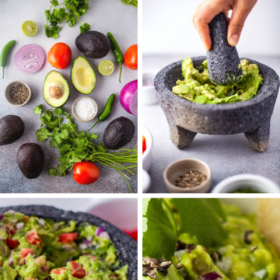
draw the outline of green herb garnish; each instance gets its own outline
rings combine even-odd
[[[230,193],[262,193],[264,192],[260,192],[255,190],[250,187],[242,189],[238,189]]]
[[[127,4],[131,5],[135,7],[138,7],[138,0],[121,0],[123,4]]]
[[[176,243],[180,235],[184,233],[188,233],[196,236],[200,245],[206,246],[210,246],[221,243],[226,238],[226,234],[222,226],[221,221],[226,219],[223,209],[218,199],[172,199],[168,200],[155,198],[150,199],[143,199],[143,256],[148,256],[154,258],[159,258],[164,257],[166,260],[170,260],[175,250]]]
[[[80,24],[80,32],[83,33],[90,30],[90,25],[86,23],[81,24],[79,17],[85,15],[89,8],[88,4],[89,0],[65,0],[61,3],[56,0],[50,1],[51,5],[50,9],[45,11],[46,18],[47,22],[45,26],[45,33],[48,38],[52,37],[56,39],[59,33],[62,28],[63,27],[58,24],[62,24],[64,19],[65,19],[69,26],[70,27],[75,26],[77,19]],[[63,7],[58,9],[57,7],[63,5]]]
[[[137,149],[119,149],[120,152],[114,152],[108,151],[106,147],[101,143],[97,144],[92,141],[97,139],[98,135],[94,133],[86,133],[83,131],[77,131],[76,125],[72,120],[72,115],[66,113],[66,111],[60,108],[48,110],[44,110],[43,105],[38,105],[33,111],[35,114],[40,115],[41,124],[41,128],[36,131],[37,140],[43,142],[50,138],[49,146],[53,148],[56,147],[59,151],[61,156],[57,159],[61,162],[56,168],[48,168],[48,174],[54,176],[65,176],[67,172],[71,170],[76,163],[84,160],[99,163],[115,169],[122,174],[131,192],[132,190],[128,181],[130,178],[124,173],[125,171],[132,175],[133,175],[137,168]],[[63,123],[65,117],[68,123]]]

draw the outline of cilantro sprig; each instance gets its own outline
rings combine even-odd
[[[50,1],[51,5],[50,9],[45,11],[46,18],[47,22],[45,26],[45,33],[48,38],[53,38],[57,39],[59,33],[62,28],[62,25],[64,18],[70,27],[74,26],[78,20],[80,24],[80,32],[83,33],[90,30],[90,25],[87,23],[82,24],[80,20],[81,16],[85,15],[89,8],[89,3],[88,5],[89,0],[65,0],[61,3],[57,0]],[[57,8],[62,5],[64,5],[60,8]]]
[[[121,0],[123,4],[134,6],[134,7],[138,7],[138,0]]]
[[[50,138],[49,143],[50,147],[59,149],[60,156],[58,159],[60,163],[56,168],[48,168],[48,174],[54,176],[66,176],[67,171],[71,171],[76,162],[86,161],[97,162],[103,165],[113,168],[122,174],[131,192],[132,192],[129,182],[130,178],[124,173],[127,172],[132,176],[137,169],[137,149],[120,149],[119,152],[111,152],[101,143],[98,144],[93,141],[98,139],[98,135],[94,133],[86,133],[83,131],[77,131],[77,126],[72,120],[72,115],[67,113],[61,107],[53,110],[44,110],[43,105],[38,105],[33,111],[35,114],[40,115],[41,127],[36,132],[37,140],[43,142]]]
[[[207,246],[211,246],[215,244],[221,244],[225,238],[226,234],[222,226],[221,221],[226,219],[223,209],[218,199],[194,199],[196,198],[180,199],[176,198],[168,200],[155,198],[150,199],[143,199],[143,256],[146,256],[154,258],[164,257],[166,260],[170,260],[175,250],[176,243],[180,235],[184,233],[188,233],[195,236],[198,240],[200,245]]]

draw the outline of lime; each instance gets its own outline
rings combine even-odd
[[[104,76],[110,76],[114,71],[114,65],[112,61],[108,60],[104,60],[99,63],[98,69],[101,75],[102,74]]]
[[[24,22],[21,27],[23,33],[27,36],[33,36],[37,34],[38,28],[37,24],[34,22],[30,20],[28,20]]]

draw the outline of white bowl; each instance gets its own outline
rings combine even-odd
[[[259,192],[268,193],[278,193],[280,192],[280,188],[277,184],[272,181],[271,180],[259,175],[245,174],[241,174],[243,175],[236,175],[228,178],[219,183],[213,190],[212,192],[215,193],[230,193],[239,189],[244,189],[250,187],[254,190]]]
[[[143,83],[142,90],[142,102],[144,105],[148,105],[157,104],[158,102],[158,100],[156,96],[156,91],[154,87],[154,79],[157,73],[157,71],[152,71],[144,73],[143,72],[142,81],[142,85]]]
[[[143,169],[147,171],[148,172],[151,166],[152,158],[152,157],[153,139],[151,134],[148,129],[147,130],[144,126],[142,130],[142,134],[146,139],[146,150],[143,154],[142,159],[142,165]]]
[[[147,171],[143,169],[142,170],[142,191],[143,193],[147,193],[149,191],[151,184],[151,179]]]

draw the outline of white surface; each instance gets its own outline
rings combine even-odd
[[[151,180],[150,176],[146,170],[144,169],[142,169],[142,191],[143,193],[147,193],[149,190],[151,186]]]
[[[150,132],[147,128],[143,127],[142,130],[142,134],[145,138],[146,140],[146,149],[143,154],[142,156],[143,168],[144,170],[149,171],[151,166],[152,159],[153,143],[153,138]]]
[[[191,17],[195,9],[203,0],[143,0],[143,54],[175,54],[179,52],[183,53],[187,56],[194,56],[204,54],[204,48],[196,31],[191,21]],[[264,55],[268,55],[273,56],[280,55],[280,32],[279,34],[280,19],[279,15],[280,9],[280,0],[259,0],[246,21],[238,46],[238,51],[241,56]]]

